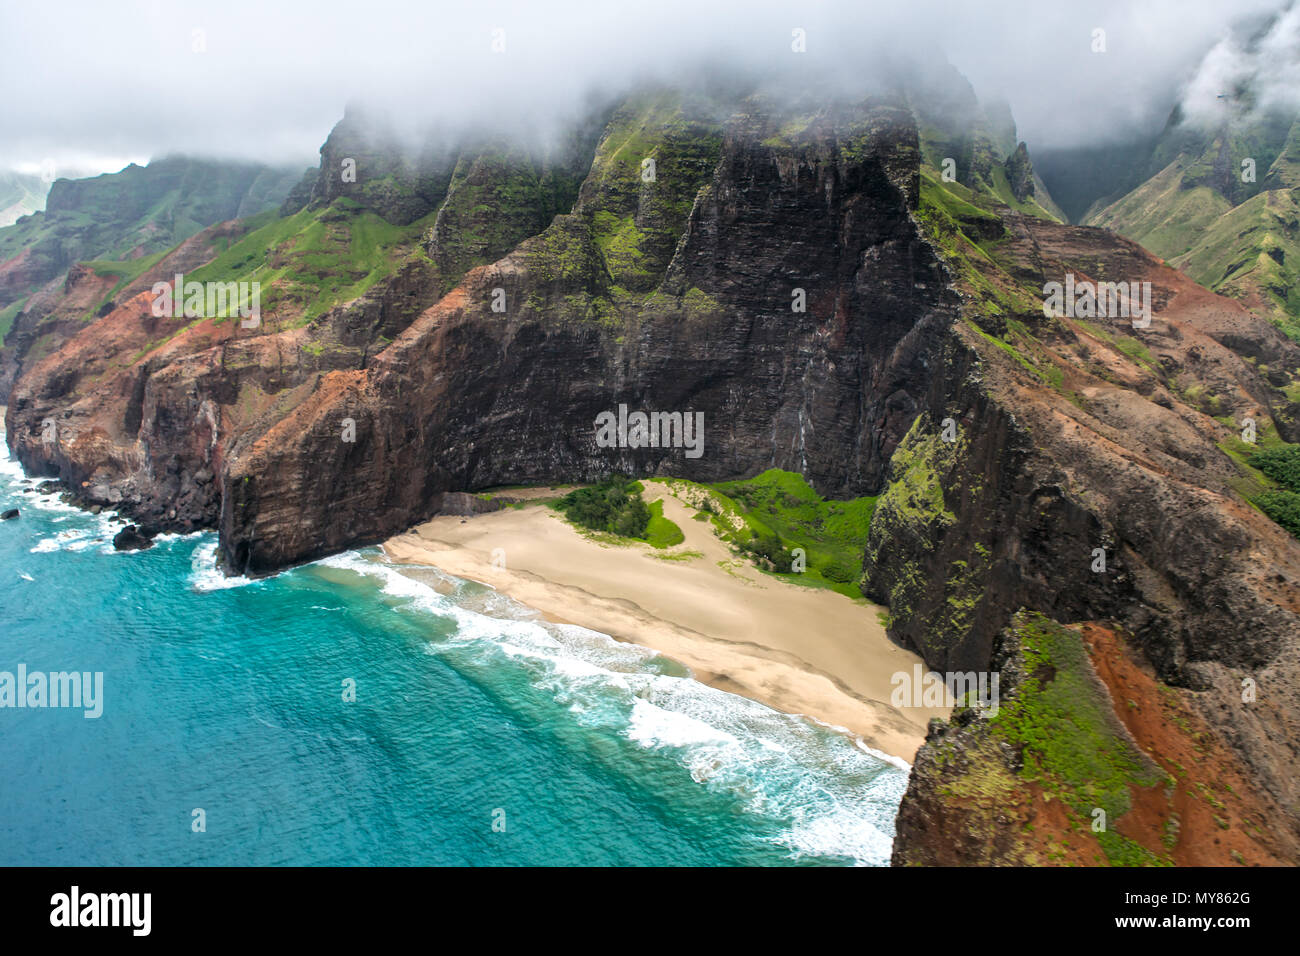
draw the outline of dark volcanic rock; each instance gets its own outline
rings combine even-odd
[[[113,539],[114,548],[120,551],[148,549],[153,546],[152,536],[135,525],[128,525],[116,534]]]
[[[439,515],[470,516],[498,511],[514,501],[508,497],[496,497],[485,499],[472,494],[460,492],[450,492],[442,495],[436,511]]]
[[[18,508],[13,508],[0,513],[0,520],[8,520],[18,518],[20,513]]]

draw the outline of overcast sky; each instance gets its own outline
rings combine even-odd
[[[790,70],[792,29],[804,29],[808,40],[798,69],[833,71],[847,82],[882,49],[930,54],[936,44],[984,96],[1005,95],[1032,150],[1122,137],[1139,127],[1161,123],[1181,89],[1213,85],[1247,67],[1226,37],[1234,19],[1286,7],[1284,0],[907,0],[534,0],[530,2],[357,0],[174,2],[164,0],[4,0],[0,25],[0,168],[109,168],[177,152],[314,165],[322,141],[349,101],[380,101],[409,116],[451,119],[553,116],[574,108],[586,90],[619,88],[645,74],[671,78],[692,62],[736,63],[760,70]],[[1095,29],[1105,30],[1106,53],[1093,53]]]

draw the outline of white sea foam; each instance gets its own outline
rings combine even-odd
[[[6,440],[6,435],[3,425],[3,417],[0,415],[0,477],[11,480],[17,483],[23,481],[26,477],[20,463],[11,457],[9,451]]]
[[[684,713],[658,706],[641,697],[635,697],[632,702],[633,707],[626,733],[627,737],[645,747],[683,747],[706,746],[712,749],[724,749],[728,747],[739,747],[740,743],[734,736],[710,724]]]
[[[887,833],[874,823],[861,817],[861,806],[855,803],[846,807],[837,807],[832,811],[813,814],[806,820],[794,825],[774,841],[789,848],[796,858],[809,857],[846,856],[860,864],[883,863],[889,860],[892,847],[892,823]]]
[[[877,759],[891,764],[901,770],[910,773],[912,766],[905,760],[897,756],[888,754],[871,747],[859,738],[855,738],[853,742],[857,748]]]
[[[218,542],[214,535],[200,532],[192,536],[204,539],[195,547],[191,557],[191,572],[188,578],[188,583],[193,590],[203,592],[221,590],[258,584],[261,579],[227,575],[217,567],[216,557]]]
[[[68,523],[69,527],[63,528],[38,540],[35,546],[29,549],[31,553],[48,553],[57,551],[76,552],[98,547],[106,553],[113,553],[112,540],[116,530],[112,516],[106,513],[97,515],[66,504],[49,495],[25,496],[25,503],[38,509],[49,512],[65,512],[59,517],[52,519],[52,523]]]
[[[537,613],[500,594],[472,593],[457,579],[420,569],[418,573],[453,589],[450,595],[386,562],[354,551],[324,559],[317,564],[355,572],[376,580],[385,594],[400,600],[397,611],[428,612],[454,621],[456,632],[429,644],[429,653],[468,652],[490,664],[508,663],[523,670],[533,685],[567,708],[578,724],[611,730],[642,752],[675,761],[697,784],[738,800],[746,811],[780,821],[779,834],[771,839],[795,857],[838,858],[865,865],[888,864],[895,814],[906,786],[908,766],[835,729],[699,683],[693,679],[661,673],[655,667],[656,652],[582,627],[545,622]]]

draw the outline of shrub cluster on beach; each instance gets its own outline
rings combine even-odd
[[[876,499],[872,496],[838,502],[824,499],[797,473],[771,469],[750,479],[706,485],[682,479],[651,479],[667,485],[678,498],[697,510],[696,518],[712,522],[716,534],[760,569],[798,583],[828,588],[859,599],[858,581],[862,573],[862,556]],[[685,539],[680,527],[663,516],[663,501],[644,502],[642,483],[617,473],[592,486],[574,490],[553,504],[573,524],[590,531],[646,542],[659,549],[672,547]]]
[[[647,504],[642,496],[643,486],[624,475],[616,474],[593,486],[575,490],[557,501],[555,505],[571,522],[588,530],[646,542],[658,549],[671,547],[682,542],[685,536],[677,525],[663,516],[662,500]]]
[[[651,515],[650,510],[642,497],[640,484],[621,474],[615,474],[592,486],[578,489],[561,498],[555,505],[569,520],[583,528],[630,538],[644,539]]]

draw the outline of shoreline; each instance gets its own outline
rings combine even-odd
[[[876,615],[884,608],[828,590],[801,586],[767,575],[734,555],[705,522],[693,521],[694,511],[659,482],[645,481],[646,503],[663,498],[665,516],[680,526],[686,541],[660,552],[643,543],[616,544],[583,534],[547,506],[530,505],[467,517],[442,515],[382,543],[383,551],[393,563],[429,566],[491,587],[555,622],[582,626],[648,648],[685,666],[702,683],[850,733],[870,748],[911,765],[931,717],[947,717],[948,709],[890,706],[891,676],[899,671],[910,673],[920,657],[890,641]]]

